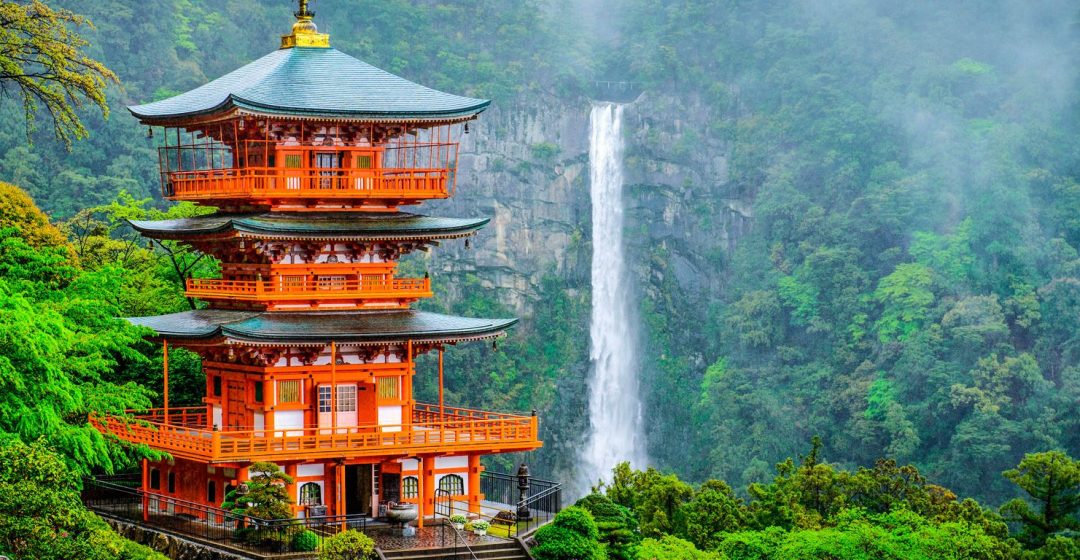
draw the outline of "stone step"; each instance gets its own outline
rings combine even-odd
[[[447,549],[429,549],[422,554],[418,554],[405,556],[389,556],[384,553],[387,559],[400,560],[437,560],[441,559],[460,560],[470,560],[474,557],[466,550],[460,549],[455,552],[454,549],[449,548]],[[519,549],[500,555],[482,555],[475,552],[475,557],[482,560],[529,560]]]
[[[510,542],[506,543],[487,543],[471,546],[472,554],[462,546],[455,549],[454,547],[398,550],[383,551],[383,556],[389,560],[435,560],[439,559],[470,560],[475,556],[478,560],[528,560],[528,556],[523,551],[517,543]]]

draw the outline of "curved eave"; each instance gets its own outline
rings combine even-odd
[[[259,116],[278,117],[307,120],[328,120],[340,122],[371,123],[395,123],[404,122],[449,123],[472,120],[490,106],[491,100],[484,100],[479,104],[461,109],[449,111],[403,112],[369,112],[312,110],[307,108],[264,105],[230,95],[225,101],[215,106],[203,110],[171,114],[152,114],[139,112],[139,108],[146,105],[127,106],[128,111],[142,124],[150,126],[178,126],[200,122],[215,121],[233,117],[237,112]]]
[[[256,312],[221,310],[197,310],[159,316],[127,318],[131,323],[153,330],[157,336],[177,343],[190,342],[204,342],[223,339],[233,343],[288,345],[321,345],[334,341],[340,344],[356,344],[361,345],[414,342],[449,343],[492,338],[503,335],[519,319],[479,319],[444,315],[414,310],[304,313],[300,312]]]
[[[278,237],[282,236],[319,239],[412,240],[419,239],[447,239],[471,235],[490,222],[490,218],[462,219],[446,220],[454,223],[445,227],[374,227],[367,229],[360,227],[337,227],[329,225],[321,230],[297,220],[293,226],[286,220],[260,222],[261,215],[211,215],[202,217],[175,220],[145,221],[130,220],[129,224],[137,231],[145,236],[153,238],[181,240],[195,236],[216,235],[232,233],[253,237]],[[411,215],[421,219],[427,216]]]

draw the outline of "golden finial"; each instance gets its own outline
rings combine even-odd
[[[304,47],[329,48],[329,35],[318,33],[317,27],[313,21],[315,13],[308,9],[308,0],[298,0],[299,10],[294,13],[297,20],[293,25],[291,34],[282,36],[281,48]]]
[[[294,13],[294,14],[298,19],[303,18],[307,18],[309,19],[314,17],[316,13],[308,11],[308,0],[299,0],[299,11]]]

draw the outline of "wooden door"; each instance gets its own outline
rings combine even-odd
[[[373,426],[377,424],[378,420],[378,402],[377,395],[374,383],[360,383],[357,389],[357,425],[364,426]]]
[[[227,402],[227,406],[226,431],[239,431],[247,428],[252,424],[248,420],[248,410],[246,406],[245,391],[245,385],[243,381],[229,380],[227,383],[227,390],[226,394]]]

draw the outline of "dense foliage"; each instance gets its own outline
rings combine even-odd
[[[815,441],[810,453],[797,462],[790,459],[777,465],[775,478],[768,484],[752,484],[747,490],[750,500],[739,499],[723,481],[709,480],[697,488],[652,468],[637,472],[624,463],[616,467],[611,483],[601,486],[571,509],[584,508],[606,519],[606,531],[596,533],[607,558],[752,560],[774,558],[912,559],[921,558],[1010,559],[1072,558],[1080,552],[1080,541],[1075,532],[1080,484],[1074,473],[1080,462],[1060,452],[1027,455],[1018,467],[1003,475],[1018,484],[1036,505],[1021,499],[1002,508],[1005,518],[970,499],[960,500],[949,489],[927,482],[914,466],[899,466],[892,460],[879,460],[874,467],[848,471],[822,461],[820,442]],[[550,529],[542,546],[555,551],[581,543],[580,536]]]
[[[336,534],[326,538],[318,552],[318,560],[371,560],[377,557],[374,541],[370,537],[357,530],[351,529]]]
[[[163,560],[167,557],[118,536],[103,520],[84,508],[79,496],[79,474],[68,468],[64,461],[41,441],[28,445],[10,436],[0,436],[0,554],[19,559],[52,560]]]
[[[625,3],[605,64],[641,81],[649,100],[669,95],[701,124],[672,138],[638,131],[627,155],[635,195],[647,201],[685,196],[681,230],[705,229],[707,238],[657,234],[638,239],[647,347],[643,354],[651,458],[691,480],[722,478],[739,487],[767,480],[771,463],[797,452],[799,443],[819,433],[830,456],[851,467],[886,456],[911,464],[952,489],[999,505],[1018,490],[999,474],[1028,452],[1057,448],[1080,454],[1080,354],[1075,350],[1080,316],[1079,145],[1074,132],[1080,122],[1078,9],[1070,2],[970,4],[878,1],[784,2],[631,1]],[[652,182],[657,161],[691,167],[689,188]],[[744,202],[745,227],[729,217],[732,199]],[[717,176],[708,175],[708,157],[724,159]]]
[[[747,523],[742,503],[770,487],[773,462],[795,454],[811,434],[822,434],[822,450],[850,471],[836,491],[857,492],[861,466],[889,456],[958,492],[996,506],[1028,491],[1036,501],[1007,508],[1008,519],[1042,519],[1019,538],[1026,545],[1065,546],[1039,504],[1046,491],[1024,482],[1028,473],[1052,467],[1021,464],[1012,478],[998,476],[1030,453],[1053,448],[1080,454],[1080,220],[1080,160],[1076,71],[1080,66],[1075,5],[1059,0],[1033,8],[1023,1],[945,6],[932,2],[720,2],[693,0],[599,2],[612,28],[583,34],[578,4],[556,0],[524,2],[398,0],[320,5],[318,21],[339,49],[434,87],[528,106],[537,89],[580,104],[582,75],[636,80],[652,98],[704,109],[672,139],[641,131],[627,157],[635,197],[674,188],[649,183],[648,166],[693,162],[703,146],[723,145],[724,175],[699,177],[688,188],[697,206],[682,228],[698,227],[727,242],[720,206],[734,199],[747,202],[752,222],[727,244],[681,246],[631,236],[643,281],[644,369],[651,458],[687,480],[725,479],[697,488],[656,472],[657,485],[698,504],[698,514],[677,521],[673,505],[657,503],[637,513],[648,546],[680,548],[664,536],[685,522],[703,530],[684,539],[699,548],[714,548],[715,523]],[[116,459],[83,421],[90,410],[114,409],[155,396],[119,388],[130,381],[157,388],[161,360],[129,328],[107,318],[190,308],[177,289],[184,276],[214,274],[214,264],[171,245],[148,248],[122,224],[125,217],[180,217],[197,211],[182,205],[160,210],[153,143],[120,107],[189,89],[270,51],[288,23],[284,7],[254,0],[161,0],[156,2],[59,0],[54,5],[91,17],[97,28],[79,30],[90,41],[89,56],[113,68],[124,86],[109,88],[110,120],[94,111],[79,114],[93,135],[66,153],[64,143],[39,133],[28,146],[23,125],[0,128],[0,178],[21,185],[63,224],[71,249],[39,220],[17,224],[0,199],[0,217],[24,233],[4,236],[0,257],[10,336],[2,348],[18,377],[0,367],[0,405],[28,418],[0,429],[31,439],[45,432],[74,468],[107,467]],[[588,295],[552,271],[544,276],[534,313],[498,351],[476,344],[447,352],[447,401],[507,410],[584,410]],[[511,315],[475,278],[465,274],[435,281],[458,283],[463,298],[424,303],[431,309],[490,316]],[[573,458],[587,417],[553,412],[544,416],[545,457]],[[174,353],[174,403],[198,403],[199,367],[194,356]],[[616,512],[594,513],[610,551],[625,544]],[[688,258],[705,288],[689,289],[676,281],[676,255]],[[28,380],[49,379],[26,404],[2,397]],[[870,510],[844,519],[853,532],[897,513]],[[23,106],[0,101],[3,123],[21,123]],[[435,376],[419,375],[418,398],[432,400]],[[560,146],[536,144],[533,157],[553,158]],[[827,518],[838,513],[814,508],[790,515]],[[915,528],[911,517],[887,521]]]

